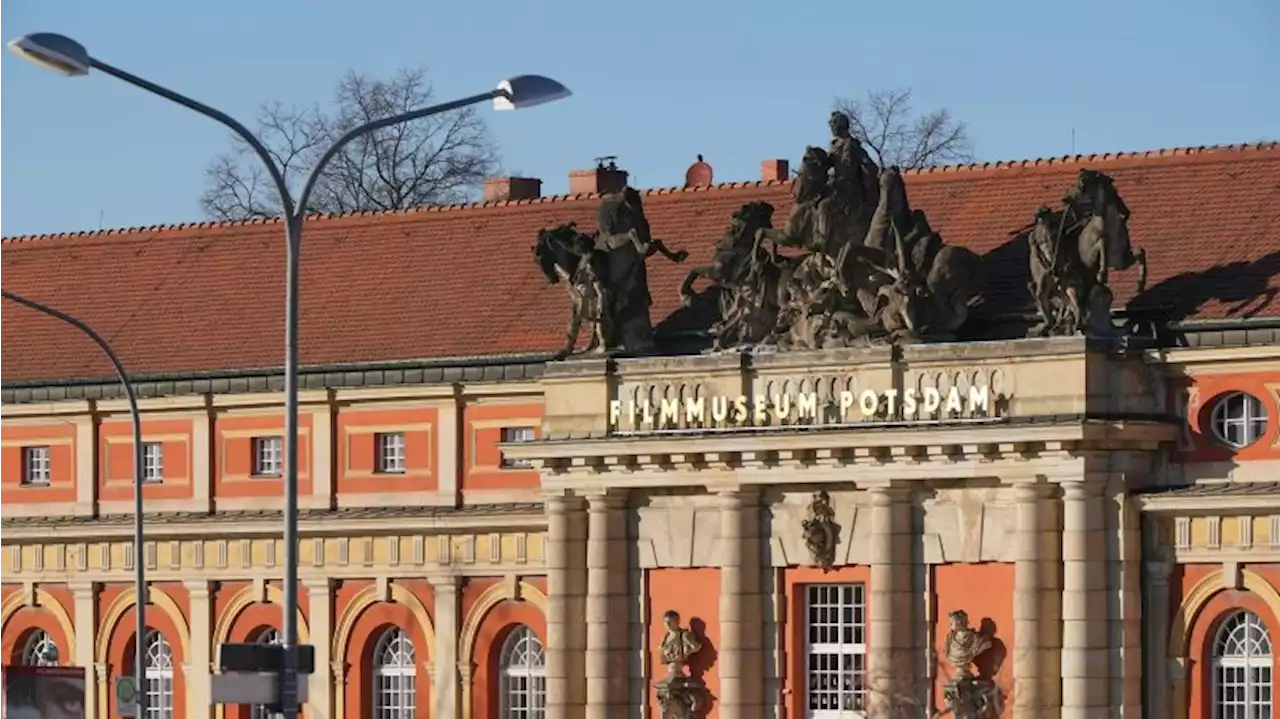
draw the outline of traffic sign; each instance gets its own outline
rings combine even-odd
[[[220,648],[220,669],[224,672],[277,672],[284,668],[284,648],[277,644],[238,643],[240,644],[222,644]],[[300,645],[295,648],[296,664],[295,670],[298,674],[309,675],[314,673],[315,657],[314,647],[310,645]]]
[[[138,689],[135,677],[131,676],[117,677],[115,684],[115,690],[117,713],[120,717],[136,717],[138,706]]]
[[[280,698],[280,684],[278,676],[273,673],[252,673],[240,672],[236,673],[215,674],[211,678],[212,701],[216,704],[253,704],[271,706],[278,705]],[[297,681],[297,700],[300,704],[308,701],[308,681]]]

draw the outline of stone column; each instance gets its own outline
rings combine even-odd
[[[1013,649],[1014,705],[1015,716],[1033,717],[1044,708],[1040,684],[1043,676],[1041,657],[1042,652],[1040,598],[1042,580],[1041,571],[1041,527],[1040,488],[1032,482],[1023,482],[1014,486],[1016,524],[1013,617],[1015,641]]]
[[[722,492],[718,495],[720,512],[720,581],[719,615],[720,645],[717,652],[720,687],[719,709],[721,719],[758,719],[762,717],[763,689],[765,676],[762,652],[764,620],[761,601],[759,497],[751,490]]]
[[[585,644],[581,620],[584,615],[585,573],[585,528],[579,499],[554,495],[546,500],[547,521],[546,558],[548,601],[546,656],[546,719],[578,719],[583,713],[585,695],[583,651]]]
[[[459,659],[457,652],[459,640],[460,589],[461,579],[455,575],[429,576],[434,592],[434,617],[435,641],[432,680],[433,719],[455,719],[462,716],[459,704]]]
[[[1062,611],[1063,641],[1061,656],[1062,698],[1061,719],[1092,719],[1109,711],[1109,674],[1106,548],[1105,515],[1101,497],[1101,482],[1070,481],[1063,483],[1063,522],[1062,545],[1063,572]]]
[[[1146,693],[1147,698],[1146,715],[1150,717],[1172,717],[1169,701],[1172,691],[1169,683],[1168,660],[1168,638],[1171,622],[1170,611],[1169,579],[1172,569],[1172,562],[1165,560],[1155,560],[1146,562],[1145,568],[1147,592],[1146,621],[1147,650]]]
[[[885,487],[875,487],[870,490],[871,530],[869,539],[870,587],[868,602],[868,633],[867,672],[870,691],[869,701],[872,711],[888,714],[899,699],[915,694],[913,662],[910,652],[913,641],[910,549],[906,541],[910,536],[911,510],[908,493],[900,489]]]
[[[332,677],[332,600],[332,580],[321,577],[309,577],[301,580],[306,591],[310,637],[310,643],[314,646],[315,658],[315,671],[308,679],[309,698],[306,709],[308,719],[334,719],[334,699]]]
[[[97,679],[93,672],[96,629],[96,612],[97,596],[100,585],[92,582],[75,581],[68,584],[73,593],[74,611],[75,646],[71,648],[75,665],[85,668],[85,689],[84,706],[87,712],[95,712],[97,705]]]
[[[208,719],[212,714],[211,689],[212,651],[212,607],[210,582],[206,580],[184,581],[190,604],[190,635],[189,640],[190,656],[185,658],[184,674],[187,704],[186,717],[190,719]]]
[[[1118,594],[1117,615],[1112,617],[1112,626],[1119,634],[1110,634],[1118,644],[1120,665],[1112,668],[1112,673],[1118,680],[1113,688],[1112,705],[1119,708],[1124,719],[1140,719],[1142,715],[1142,685],[1143,663],[1142,628],[1142,569],[1140,517],[1136,502],[1131,499],[1124,487],[1117,487],[1113,501],[1117,503],[1118,529],[1118,566],[1119,586],[1111,587],[1111,594]]]
[[[627,714],[628,666],[626,624],[620,620],[627,612],[625,602],[627,575],[625,496],[591,495],[588,499],[588,534],[586,551],[587,593],[585,610],[586,630],[585,670],[586,682],[586,719],[607,719]]]

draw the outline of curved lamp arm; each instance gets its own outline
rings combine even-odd
[[[493,99],[507,94],[504,90],[499,89],[458,100],[440,104],[365,123],[346,132],[329,147],[311,170],[300,192],[295,211],[298,216],[305,216],[308,201],[315,184],[329,162],[339,151],[356,138],[386,127],[403,123],[450,111]]]
[[[280,196],[284,213],[290,216],[294,211],[293,201],[282,173],[266,148],[259,139],[239,122],[224,113],[197,101],[91,57],[89,61],[90,66],[140,88],[190,109],[212,119],[229,128],[252,148],[265,165]]]

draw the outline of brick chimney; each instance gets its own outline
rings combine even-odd
[[[536,178],[512,177],[497,177],[484,180],[483,197],[485,202],[530,200],[541,198],[541,180]]]
[[[589,170],[574,170],[569,173],[569,194],[603,194],[613,192],[619,192],[628,185],[628,172],[618,169],[615,156],[596,158],[597,167]]]
[[[761,162],[761,182],[780,182],[790,180],[789,167],[789,161],[785,159],[768,159]]]

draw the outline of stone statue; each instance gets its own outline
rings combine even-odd
[[[835,512],[830,502],[830,496],[825,490],[815,491],[808,509],[808,517],[801,523],[806,545],[815,564],[821,568],[824,574],[830,572],[834,567],[839,539],[840,526],[835,522]]]
[[[1132,248],[1128,228],[1129,210],[1120,197],[1111,178],[1100,172],[1084,169],[1078,173],[1076,184],[1064,197],[1062,210],[1056,211],[1044,206],[1037,209],[1034,223],[1027,234],[1031,280],[1030,289],[1040,322],[1030,330],[1031,337],[1080,334],[1108,336],[1118,333],[1111,319],[1112,291],[1108,282],[1108,272],[1139,266],[1138,292],[1144,290],[1147,272],[1145,251]]]
[[[993,646],[993,638],[982,631],[970,627],[967,611],[955,610],[948,615],[950,629],[945,639],[944,650],[948,663],[952,664],[953,676],[943,687],[943,697],[947,707],[957,719],[978,719],[989,715],[996,702],[998,691],[993,682],[977,677],[971,670],[972,663]]]
[[[658,702],[661,708],[662,719],[691,719],[700,715],[706,707],[705,687],[701,681],[689,675],[686,670],[689,660],[701,651],[702,645],[699,639],[690,631],[680,626],[680,616],[675,610],[668,610],[663,616],[666,633],[660,647],[660,657],[667,670],[666,676],[655,684]]]
[[[588,351],[644,353],[653,347],[653,330],[649,314],[651,303],[645,261],[656,252],[677,264],[688,257],[685,251],[671,252],[661,240],[652,237],[644,213],[639,192],[627,186],[622,192],[605,194],[597,211],[597,233],[590,235],[582,234],[571,224],[540,232],[534,251],[535,259],[550,283],[566,282],[571,299],[571,317],[567,343],[557,357],[565,357],[572,353],[583,321],[591,321],[595,327]]]
[[[719,317],[713,329],[717,349],[763,344],[785,349],[820,349],[880,343],[948,339],[962,329],[986,282],[980,257],[965,248],[946,245],[922,212],[911,208],[899,168],[880,169],[851,132],[849,117],[837,111],[830,117],[831,148],[807,147],[792,187],[795,202],[782,228],[774,229],[767,217],[749,205],[738,212],[712,266],[690,272],[682,288],[682,299],[691,304],[693,281],[703,276],[720,289]],[[752,230],[756,241],[746,240]]]

